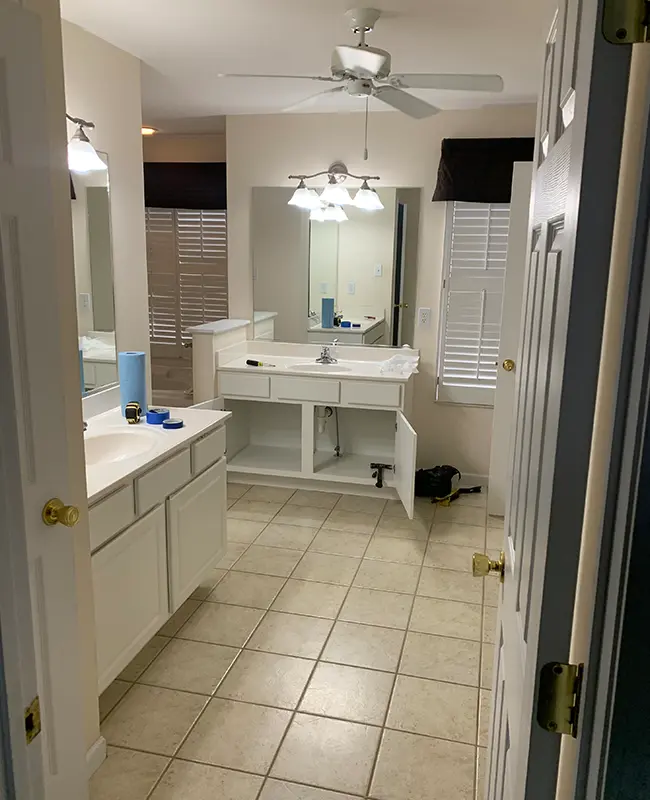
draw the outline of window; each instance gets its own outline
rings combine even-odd
[[[440,337],[437,384],[437,399],[441,401],[481,405],[493,405],[495,392],[500,339],[501,313],[505,273],[509,224],[509,204],[490,204],[459,202],[448,202],[446,228]]]
[[[149,296],[149,325],[152,354],[181,355],[180,348],[192,338],[186,332],[188,327],[228,317],[226,210],[192,210],[157,208],[146,208],[146,214]]]

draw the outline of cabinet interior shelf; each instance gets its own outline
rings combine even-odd
[[[343,453],[340,457],[336,457],[332,452],[328,451],[315,451],[314,456],[314,477],[326,479],[332,481],[348,482],[352,480],[356,483],[364,485],[374,485],[377,480],[371,476],[370,462],[392,463],[392,459],[388,459],[384,456],[374,456],[351,453]],[[384,481],[386,486],[392,486],[392,473],[386,471]]]
[[[235,472],[252,472],[264,475],[285,475],[289,473],[301,474],[301,452],[299,448],[288,448],[276,446],[254,445],[248,445],[228,460],[228,470]]]

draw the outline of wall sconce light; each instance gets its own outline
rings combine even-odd
[[[68,143],[68,166],[71,171],[77,173],[86,173],[98,171],[105,171],[108,167],[99,156],[89,139],[84,128],[94,129],[95,124],[79,118],[75,118],[66,113],[66,118],[78,126],[76,131]]]

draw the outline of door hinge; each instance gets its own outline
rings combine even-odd
[[[646,0],[605,0],[603,14],[603,34],[606,40],[614,44],[624,44],[643,43],[649,41],[650,37],[649,21],[650,3]]]
[[[583,664],[574,665],[557,662],[550,662],[543,666],[540,673],[539,689],[537,711],[537,721],[542,728],[552,733],[570,735],[576,738],[580,705],[582,683],[584,668]]]
[[[24,714],[26,743],[29,744],[38,736],[41,731],[40,701],[38,696],[36,696],[30,705],[25,710]]]

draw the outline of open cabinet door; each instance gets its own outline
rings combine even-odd
[[[417,434],[402,412],[397,411],[395,461],[395,484],[397,491],[410,519],[414,518],[414,506],[415,478],[417,447]]]

